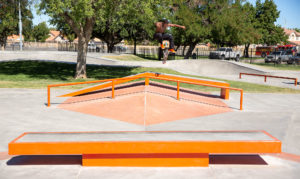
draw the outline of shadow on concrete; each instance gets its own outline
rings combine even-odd
[[[81,165],[82,163],[82,156],[80,155],[25,155],[21,156],[16,156],[7,161],[7,165],[11,166],[16,165]],[[209,157],[209,161],[210,165],[269,165],[258,155],[210,155]]]
[[[82,161],[82,156],[80,155],[24,155],[20,156],[16,156],[7,161],[7,165],[81,165]]]
[[[258,155],[210,155],[209,158],[209,163],[212,165],[216,164],[219,165],[219,164],[222,165],[269,165]]]

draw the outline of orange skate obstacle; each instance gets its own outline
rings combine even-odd
[[[115,98],[115,87],[116,85],[139,79],[144,78],[145,80],[145,85],[149,85],[150,79],[155,79],[167,81],[176,82],[177,84],[177,95],[176,97],[178,101],[180,98],[180,84],[183,83],[210,87],[219,88],[221,89],[220,93],[220,97],[227,100],[229,99],[229,91],[231,90],[240,91],[240,110],[244,109],[243,108],[243,90],[241,89],[229,87],[229,84],[225,82],[216,81],[199,79],[195,78],[189,78],[180,76],[148,72],[143,73],[127,77],[101,80],[84,82],[71,83],[59,84],[48,85],[48,92],[47,94],[48,108],[51,104],[51,88],[55,87],[66,86],[97,83],[102,83],[102,84],[70,93],[60,96],[61,97],[69,97],[76,96],[106,88],[111,86],[111,98]]]
[[[260,76],[264,77],[264,82],[267,82],[267,77],[271,78],[275,78],[286,79],[294,80],[294,84],[296,87],[298,83],[298,79],[297,78],[285,77],[279,76],[267,75],[261,74],[245,73],[240,73],[239,76],[240,80],[242,77],[242,75],[256,76]]]
[[[280,141],[264,131],[166,131],[138,132],[76,132],[36,133],[24,133],[9,144],[9,155],[82,155],[82,166],[133,166],[154,167],[158,166],[163,167],[175,167],[198,166],[207,167],[209,164],[209,154],[250,154],[273,153],[281,153],[281,143]]]
[[[118,132],[32,132],[24,133],[8,144],[10,155],[82,155],[82,166],[115,166],[164,167],[185,167],[200,166],[205,167],[209,166],[209,155],[214,154],[246,154],[281,153],[281,142],[265,131],[126,131]],[[70,97],[64,103],[60,104],[61,108],[86,113],[90,110],[90,114],[107,118],[121,120],[138,124],[150,125],[175,120],[196,117],[203,112],[209,111],[213,115],[215,111],[228,112],[232,110],[222,107],[209,104],[186,101],[178,99],[189,97],[193,100],[208,98],[213,102],[213,98],[209,95],[198,97],[195,91],[191,93],[187,94],[186,89],[179,87],[182,83],[219,88],[220,90],[220,97],[224,99],[229,99],[229,90],[236,90],[240,92],[240,110],[242,110],[243,94],[243,90],[229,87],[228,83],[218,81],[214,81],[163,74],[147,72],[137,75],[121,78],[76,83],[48,85],[48,106],[50,106],[50,89],[53,87],[92,83],[101,83],[101,84],[63,95],[63,97]],[[162,91],[153,82],[149,83],[151,79],[155,79],[169,81],[177,83],[177,87],[169,87],[162,90],[170,94],[172,89],[175,92],[171,98],[163,95],[149,94],[147,99],[147,94],[133,93],[127,96],[121,94],[128,93],[127,89],[130,84],[120,84],[141,78],[146,80],[141,82],[142,89],[148,88],[149,92]],[[147,100],[150,105],[144,108],[141,108]],[[224,104],[215,100],[216,104]],[[115,92],[120,92],[116,98]],[[108,94],[109,98],[102,97]],[[160,100],[154,101],[154,98]],[[165,110],[169,107],[171,110]],[[140,115],[141,111],[145,112]],[[119,85],[118,89],[115,85]],[[174,96],[177,100],[173,100]],[[131,103],[137,99],[135,103]],[[135,104],[143,104],[140,106]],[[146,115],[150,115],[149,119]]]

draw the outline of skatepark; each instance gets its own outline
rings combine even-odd
[[[93,178],[97,177],[114,178],[195,178],[203,177],[222,178],[297,178],[300,167],[300,144],[299,140],[300,118],[300,94],[260,93],[243,93],[243,107],[240,111],[241,94],[231,90],[228,99],[222,98],[219,91],[205,92],[197,91],[181,88],[179,98],[176,86],[162,85],[150,80],[149,85],[144,81],[116,85],[112,97],[112,87],[94,90],[85,95],[58,97],[63,95],[70,94],[80,90],[63,89],[56,87],[51,89],[51,106],[47,108],[47,87],[39,89],[0,88],[1,127],[0,160],[1,164],[0,173],[1,178]],[[225,146],[220,147],[220,151],[211,150],[208,167],[183,166],[179,167],[166,166],[150,167],[132,166],[128,167],[118,166],[109,167],[104,165],[96,167],[86,167],[82,166],[84,156],[77,155],[77,152],[64,153],[36,152],[32,146],[27,149],[16,146],[14,155],[9,155],[8,144],[25,132],[30,132],[37,133],[36,137],[30,137],[29,133],[27,138],[20,138],[19,144],[26,142],[73,141],[83,140],[93,141],[95,137],[86,135],[86,137],[78,136],[76,132],[100,132],[109,133],[102,139],[109,141],[133,141],[138,140],[146,142],[150,141],[203,140],[215,141],[242,140],[273,141],[273,137],[282,143],[280,149],[273,150],[275,146],[259,148],[247,148],[240,153],[235,150],[224,155]],[[249,73],[264,74],[300,78],[300,71],[279,71],[266,69],[249,64],[216,60],[181,60],[169,61],[164,65],[159,62],[141,62],[112,60],[103,56],[88,54],[87,63],[95,65],[159,67],[172,69],[187,74],[213,78],[234,80],[300,90],[299,83],[295,86],[292,80],[269,78],[265,83],[263,77],[248,76],[239,79],[239,73]],[[30,60],[55,61],[61,63],[76,63],[76,53],[66,52],[40,52],[34,55],[27,52],[14,53],[6,52],[1,57],[1,61]],[[201,149],[183,148],[181,152],[171,145],[165,149],[155,151],[160,153],[166,150],[171,153],[199,151]],[[219,135],[200,135],[195,131],[219,131]],[[271,137],[260,134],[253,135],[249,132],[266,131]],[[142,152],[136,148],[128,147],[126,153]],[[76,134],[76,137],[62,137],[61,132],[65,134]],[[156,133],[152,137],[153,131],[163,131],[168,133]],[[227,135],[224,131],[236,131]],[[115,153],[123,153],[120,148]],[[187,133],[192,131],[196,133],[191,135]],[[112,149],[116,148],[112,146],[105,146]],[[118,137],[113,137],[117,131]],[[123,133],[131,130],[130,134]],[[152,153],[157,149],[151,148]],[[51,134],[57,135],[54,139]],[[207,150],[200,153],[208,153]],[[142,132],[141,136],[136,134]]]

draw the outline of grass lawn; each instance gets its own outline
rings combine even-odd
[[[296,65],[282,64],[266,63],[252,63],[253,65],[257,65],[263,67],[265,67],[269,69],[278,70],[287,70],[300,71],[300,65]]]
[[[59,63],[53,62],[25,61],[15,61],[11,62],[0,62],[0,88],[32,88],[45,89],[47,85],[51,84],[75,82],[98,80],[103,79],[123,77],[147,71],[151,71],[160,73],[164,73],[209,79],[213,79],[199,76],[187,75],[169,69],[161,68],[153,68],[131,67],[114,67],[90,65],[87,65],[87,73],[89,78],[85,79],[78,79],[76,80],[73,78],[76,65],[74,64]],[[249,83],[226,80],[215,79],[213,80],[227,81],[231,87],[240,88],[244,89],[244,92],[276,93],[300,93],[300,90],[289,89]],[[217,91],[220,89],[187,84],[181,84],[182,87],[205,91]],[[78,85],[74,86],[61,87],[59,88],[77,89],[88,86],[90,85]],[[176,85],[174,82],[160,81],[167,84]]]

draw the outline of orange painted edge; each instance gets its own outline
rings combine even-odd
[[[209,157],[205,158],[120,158],[108,159],[104,158],[92,159],[82,159],[82,166],[104,166],[109,167],[107,166],[114,167],[208,167],[209,165]]]
[[[272,138],[273,140],[251,141],[111,141],[79,142],[22,142],[13,142],[9,143],[9,155],[18,155],[57,154],[65,154],[110,153],[150,153],[146,151],[151,151],[154,153],[220,153],[277,153],[281,152],[281,142]],[[242,131],[246,133],[250,131]],[[67,132],[71,134],[75,132]],[[16,139],[22,138],[20,136]],[[228,132],[227,130],[222,132]]]
[[[188,130],[190,131],[181,130],[183,131],[146,131],[143,130],[139,131],[89,131],[71,132],[26,132],[16,138],[19,138],[27,134],[47,134],[45,133],[53,134],[57,134],[61,133],[65,134],[76,133],[80,134],[83,133],[127,133],[129,132],[134,133],[138,133],[143,132],[141,133],[147,132],[151,132],[155,133],[156,132],[161,133],[165,133],[182,132],[190,133],[197,132],[211,132],[220,133],[225,132],[232,133],[236,132],[237,133],[241,133],[246,132],[244,133],[255,132],[261,132],[267,134],[271,136],[271,134],[270,134],[264,130],[225,130],[227,131],[221,130],[216,130],[212,131],[210,130],[192,131]],[[272,138],[274,138],[273,135]]]
[[[260,131],[264,133],[275,140],[276,141],[280,141],[280,140],[276,138],[269,133],[265,131]]]
[[[9,144],[9,155],[65,155],[74,154],[72,155],[81,154],[91,154],[100,153],[104,154],[111,153],[198,153],[229,154],[239,154],[262,153],[281,153],[281,142],[275,141],[261,141],[257,142],[247,141],[238,142],[232,141],[214,142],[210,141],[204,142],[188,142],[184,141],[162,142],[150,142],[145,142],[81,142],[65,143],[67,142],[55,143],[19,143]]]
[[[26,135],[30,133],[31,132],[26,132],[22,134],[16,138],[12,141],[9,143],[14,143],[21,138]]]
[[[123,154],[117,153],[119,154],[84,154],[82,155],[82,159],[99,159],[97,158],[105,159],[124,158],[208,158],[210,154],[206,153],[121,153]]]

